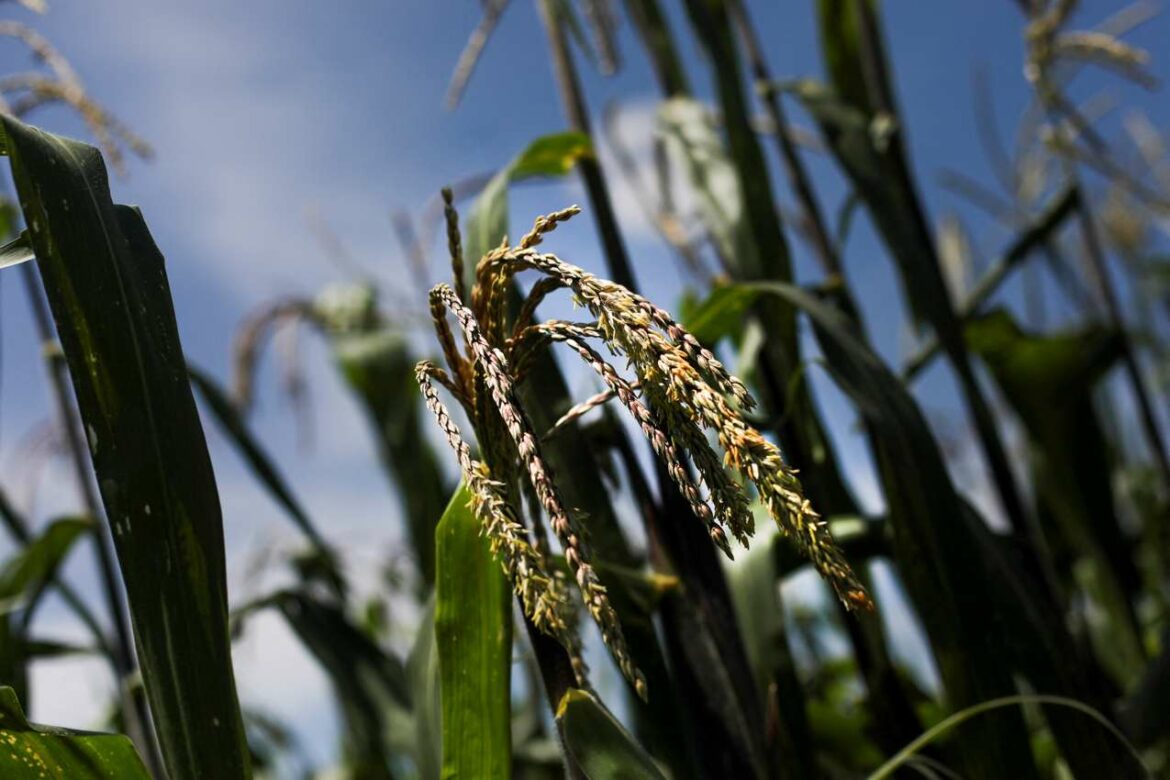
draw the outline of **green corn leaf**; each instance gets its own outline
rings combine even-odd
[[[250,769],[230,658],[222,518],[209,456],[187,377],[163,261],[138,210],[113,205],[100,152],[90,146],[44,133],[5,115],[2,122],[3,141],[88,436],[93,463],[127,592],[141,669],[166,767],[173,778],[248,778]]]
[[[122,735],[92,733],[33,725],[29,723],[12,688],[0,686],[0,775],[7,780],[151,780],[149,775],[129,739]]]
[[[28,697],[28,670],[32,659],[57,654],[48,644],[31,640],[28,635],[31,620],[56,571],[77,542],[94,528],[93,522],[85,518],[63,518],[52,522],[37,536],[30,539],[27,544],[0,566],[0,673],[3,680],[13,688],[15,697]],[[95,641],[103,639],[99,629],[95,630]]]
[[[732,284],[715,287],[690,313],[685,319],[683,326],[704,344],[714,344],[725,338],[741,332],[743,319],[759,296],[759,292],[743,285]]]
[[[652,760],[638,745],[636,741],[592,694],[580,689],[570,689],[562,699],[557,709],[556,718],[565,742],[565,748],[573,757],[588,780],[665,780],[665,777]]]
[[[510,183],[533,177],[560,177],[569,173],[581,157],[592,153],[591,142],[586,134],[571,131],[543,136],[534,141],[512,161],[495,175],[484,188],[470,213],[463,231],[465,267],[469,282],[473,277],[476,261],[490,250],[496,248],[509,231],[508,188]]]
[[[0,569],[0,604],[5,612],[15,608],[32,608],[28,600],[35,592],[40,592],[79,539],[94,528],[94,523],[87,518],[68,517],[53,521],[25,547],[6,561]]]
[[[435,619],[435,631],[440,681],[443,757],[442,777],[489,779],[511,777],[510,677],[512,640],[511,589],[469,505],[470,493],[461,485],[452,498],[436,530],[437,569]]]
[[[206,409],[211,412],[220,428],[234,446],[259,482],[264,485],[275,500],[310,541],[319,560],[329,562],[329,582],[339,594],[344,593],[345,587],[335,563],[335,556],[296,497],[273,461],[249,429],[244,419],[222,388],[209,375],[189,363],[187,370],[192,385],[202,398]]]
[[[869,111],[871,107],[862,52],[861,20],[858,13],[858,0],[818,0],[817,4],[822,53],[825,59],[827,75],[835,91],[850,105],[862,111]],[[872,0],[859,0],[871,4]]]

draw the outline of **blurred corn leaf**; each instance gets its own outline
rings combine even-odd
[[[167,768],[174,777],[246,778],[251,774],[230,658],[222,520],[213,473],[186,372],[162,257],[137,210],[112,204],[102,155],[90,146],[44,133],[7,116],[2,117],[3,141],[88,436],[93,462],[128,596],[142,674]]]
[[[818,0],[819,29],[822,54],[825,60],[828,77],[836,92],[847,104],[869,114],[876,110],[867,88],[866,65],[864,58],[862,31],[861,3],[871,10],[874,5],[873,0]]]
[[[0,520],[22,550],[9,559],[5,567],[11,570],[23,568],[33,574],[29,579],[42,579],[53,586],[67,606],[88,631],[95,650],[105,655],[107,661],[113,663],[112,653],[102,627],[91,609],[73,588],[58,575],[57,566],[72,548],[69,530],[54,529],[52,525],[38,537],[33,534],[27,521],[15,509],[4,492],[0,490]],[[27,699],[27,666],[34,656],[44,655],[44,651],[33,646],[35,642],[27,636],[29,625],[29,612],[21,613],[9,611],[0,620],[0,678],[15,689],[18,699]],[[35,606],[36,596],[44,591],[39,588],[28,602],[19,597],[6,599],[11,607],[22,605],[29,607]],[[48,554],[34,553],[26,559],[24,550],[37,543],[48,547]],[[47,540],[52,534],[54,541]]]
[[[470,506],[471,493],[461,486],[454,494],[436,530],[437,572],[434,626],[439,669],[442,712],[443,777],[506,778],[511,776],[510,684],[512,635],[511,588]]]
[[[1075,572],[1078,558],[1090,563],[1088,590],[1107,618],[1098,637],[1100,656],[1113,671],[1121,685],[1127,688],[1146,660],[1134,603],[1141,581],[1115,511],[1109,448],[1091,397],[1097,383],[1120,358],[1122,345],[1118,334],[1096,328],[1044,336],[1025,334],[1006,311],[998,310],[967,323],[966,332],[969,346],[985,363],[1028,432],[1032,453],[1031,459],[1043,517],[1051,518],[1055,526],[1045,535],[1055,547],[1061,571]]]
[[[344,582],[337,568],[333,553],[294,494],[274,462],[251,432],[244,419],[226,393],[208,374],[188,363],[187,369],[191,384],[203,399],[206,408],[212,415],[222,431],[237,450],[256,478],[267,490],[309,540],[319,561],[325,562],[329,570],[327,576],[332,586],[339,595],[343,595],[345,590]]]
[[[571,688],[562,699],[557,709],[556,718],[564,738],[565,748],[573,757],[588,780],[666,780],[664,775],[628,732],[621,725],[588,691]]]
[[[393,777],[391,759],[398,747],[409,744],[408,735],[394,733],[393,727],[406,722],[404,714],[410,710],[410,691],[402,662],[383,649],[349,619],[340,606],[303,591],[284,589],[237,610],[236,620],[241,621],[255,611],[266,608],[276,608],[308,651],[316,658],[332,684],[342,720],[342,756],[345,767],[355,780],[388,780]]]
[[[30,238],[27,231],[23,231],[16,238],[0,247],[0,268],[10,267],[34,259]]]
[[[91,733],[33,725],[29,723],[12,688],[0,686],[0,775],[7,780],[150,780],[150,776],[129,739],[123,735]]]
[[[866,424],[887,501],[896,557],[911,597],[930,638],[950,707],[963,708],[1013,692],[1012,665],[1039,690],[1076,698],[1099,708],[1098,693],[1062,621],[1048,609],[1035,576],[988,531],[981,518],[954,490],[940,452],[918,407],[898,379],[858,338],[842,313],[799,288],[780,284],[756,284],[758,291],[784,297],[809,315],[832,375],[858,408]],[[962,765],[972,777],[999,777],[1007,766],[1016,777],[1032,776],[1035,770],[1019,716],[1002,712],[999,717],[972,725],[972,733],[960,737]],[[1118,744],[1068,718],[1052,714],[1049,720],[1063,755],[1077,776],[1129,775],[1133,767],[1118,751]]]
[[[902,178],[903,167],[900,157],[895,154],[894,119],[885,115],[875,118],[844,101],[821,84],[805,81],[795,87],[796,94],[817,123],[835,157],[845,170],[865,205],[898,267],[908,303],[918,323],[936,323],[946,316],[946,288],[933,245],[933,237],[912,186]]]
[[[31,619],[56,570],[73,548],[74,544],[94,527],[93,521],[82,518],[64,518],[51,522],[39,535],[26,540],[25,545],[0,566],[0,680],[13,688],[14,696],[28,698],[28,669],[34,658],[53,654],[52,648],[34,643],[28,635]],[[95,638],[101,639],[100,628]]]
[[[750,286],[735,284],[716,286],[705,298],[692,308],[684,322],[685,328],[703,343],[714,344],[725,338],[735,336],[742,328],[742,320],[761,293]]]
[[[29,599],[42,591],[57,568],[72,549],[75,543],[94,528],[94,522],[88,518],[67,517],[53,521],[26,546],[6,561],[0,569],[0,612],[6,613],[15,609],[30,609]]]
[[[442,706],[440,692],[439,661],[435,646],[435,606],[432,599],[428,604],[408,659],[406,668],[413,706],[413,731],[412,750],[420,780],[439,780],[442,773]]]
[[[423,411],[413,374],[416,359],[403,333],[390,326],[376,324],[371,327],[346,330],[332,329],[330,335],[335,360],[342,375],[361,403],[374,432],[379,454],[388,476],[397,487],[415,559],[421,575],[420,594],[434,582],[434,527],[445,506],[451,482],[444,476],[438,456],[425,437]]]
[[[762,699],[767,701],[771,713],[780,725],[775,731],[774,761],[779,777],[796,779],[816,775],[814,746],[804,694],[798,678],[785,623],[785,612],[778,586],[777,557],[773,548],[783,544],[774,526],[757,533],[751,548],[743,552],[729,569],[728,583],[740,625],[745,626],[744,645]]]
[[[667,150],[683,161],[691,187],[697,197],[700,213],[720,256],[738,267],[753,268],[759,266],[758,246],[747,222],[747,212],[736,168],[728,156],[711,110],[704,104],[692,98],[676,97],[663,101],[658,110],[659,132],[664,136]]]
[[[559,177],[570,173],[580,157],[593,153],[589,137],[583,133],[570,131],[539,137],[491,179],[482,191],[469,215],[463,231],[464,249],[467,260],[465,270],[469,282],[474,273],[475,265],[484,254],[497,247],[509,230],[508,189],[510,183],[536,177]]]

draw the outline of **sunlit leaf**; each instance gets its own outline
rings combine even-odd
[[[563,132],[538,138],[490,180],[481,193],[467,219],[463,232],[466,273],[472,274],[479,258],[498,245],[509,230],[508,189],[510,183],[532,177],[557,177],[567,175],[583,155],[592,154],[592,146],[587,135],[576,132]]]
[[[469,505],[470,493],[462,486],[453,496],[436,530],[437,570],[435,617],[434,622],[439,669],[442,710],[443,777],[510,778],[511,770],[510,684],[512,635],[511,588]]]
[[[149,775],[129,739],[123,735],[91,733],[33,725],[28,722],[13,690],[8,687],[0,687],[0,775],[7,780],[151,780]]]

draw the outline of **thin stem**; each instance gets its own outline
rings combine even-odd
[[[1148,391],[1145,385],[1121,310],[1115,287],[1109,275],[1104,253],[1094,220],[1083,198],[1079,198],[1078,208],[1080,225],[1090,269],[1105,304],[1105,310],[1111,326],[1120,336],[1121,356],[1137,405],[1144,435],[1157,465],[1165,489],[1170,493],[1170,461],[1167,457],[1165,445],[1158,426]],[[1079,179],[1073,172],[1074,188],[1080,189]]]
[[[619,284],[633,291],[638,289],[615,215],[607,185],[595,153],[579,158],[578,166],[603,245],[609,277]],[[539,0],[539,7],[546,31],[558,86],[566,117],[571,128],[592,138],[588,111],[569,47],[562,20],[552,0]]]
[[[1070,187],[1064,191],[1037,221],[1014,241],[1002,258],[991,267],[979,281],[975,288],[959,307],[958,316],[962,320],[972,317],[990,300],[1013,271],[1035,250],[1046,248],[1055,232],[1074,209],[1079,208],[1080,194],[1078,188]],[[940,345],[938,339],[933,339],[908,361],[902,373],[908,381],[917,377],[940,352]]]
[[[658,0],[626,0],[625,4],[630,18],[649,55],[653,69],[661,91],[668,96],[679,96],[688,95],[690,91],[686,73],[672,39],[667,21]]]
[[[113,656],[119,676],[118,687],[124,699],[124,712],[127,728],[155,777],[165,777],[162,760],[150,728],[150,719],[144,695],[139,686],[132,690],[127,687],[137,671],[126,606],[119,585],[112,540],[108,523],[100,522],[94,532],[94,546],[105,603],[114,627],[115,652]],[[51,390],[66,443],[80,499],[87,514],[98,520],[104,516],[87,465],[86,447],[80,438],[79,420],[70,401],[63,363],[55,357],[56,343],[47,307],[40,284],[32,265],[27,263],[21,268],[38,338],[44,352]]]

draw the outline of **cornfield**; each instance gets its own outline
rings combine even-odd
[[[435,197],[417,213],[394,213],[398,265],[418,283],[407,293],[363,279],[269,299],[238,324],[225,379],[185,358],[165,260],[140,209],[115,202],[119,175],[157,154],[37,29],[38,0],[20,0],[0,31],[34,66],[0,78],[0,146],[12,175],[0,203],[0,278],[21,276],[54,419],[46,446],[67,471],[53,486],[75,509],[46,518],[9,492],[36,493],[35,477],[5,474],[0,507],[9,544],[0,573],[0,777],[20,779],[475,778],[1095,778],[1170,777],[1170,352],[1170,162],[1166,138],[1136,105],[1115,123],[1117,96],[1157,88],[1155,56],[1130,40],[1158,11],[1143,1],[1098,20],[1074,0],[1000,0],[1018,16],[1014,48],[1030,103],[1010,144],[999,137],[984,83],[974,125],[989,157],[981,169],[943,172],[946,189],[997,229],[994,248],[926,195],[898,87],[899,59],[877,0],[813,1],[821,77],[773,73],[781,54],[747,0],[586,0],[484,1],[462,53],[452,52],[448,107],[481,89],[501,89],[497,122],[524,124],[524,99],[476,76],[501,23],[532,13],[546,36],[547,63],[532,40],[524,59],[551,72],[564,127],[538,137],[490,173],[434,183]],[[307,504],[254,419],[266,353],[276,350],[286,393],[303,413],[308,376],[330,371],[361,411],[372,450],[398,504],[393,549],[372,589],[355,563],[353,545]],[[233,672],[233,648],[274,615],[328,682],[340,739],[328,760],[308,757],[291,729],[249,698],[246,678]],[[295,549],[265,546],[254,567],[280,570],[279,586],[230,588],[224,514],[205,425],[226,445],[296,533]],[[94,659],[111,682],[105,721],[86,732],[28,721],[37,669],[67,655]],[[623,74],[636,62],[648,78],[653,125],[637,154],[620,132],[620,106],[592,118],[591,73]],[[509,193],[528,181],[561,182],[582,201],[550,200],[540,213],[510,214]],[[627,248],[632,220],[651,226],[682,288]],[[46,603],[66,613],[83,642],[45,637]],[[876,316],[905,324],[902,355],[878,345]],[[87,143],[29,125],[40,112],[85,128]],[[307,336],[333,356],[333,366],[301,365],[297,343]],[[344,255],[344,238],[317,224],[326,253]],[[877,269],[901,293],[895,301],[865,282]],[[1109,85],[1101,97],[1078,88],[1082,71]],[[636,192],[637,215],[616,204],[615,189]],[[856,233],[870,233],[876,253],[857,252]]]

